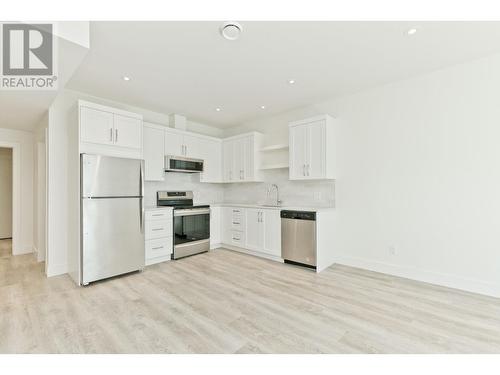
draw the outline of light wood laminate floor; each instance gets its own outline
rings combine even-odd
[[[0,353],[500,353],[500,300],[367,271],[337,265],[318,273],[221,249],[209,253],[148,267],[145,271],[97,283],[85,288],[76,287],[67,275],[46,279],[43,273],[43,263],[36,263],[33,255],[0,257]]]

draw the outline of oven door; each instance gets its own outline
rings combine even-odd
[[[174,210],[174,247],[173,258],[176,259],[208,251],[210,248],[210,208],[195,209],[180,209]]]

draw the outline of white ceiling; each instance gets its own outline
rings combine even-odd
[[[241,22],[244,32],[238,41],[227,41],[220,36],[218,29],[222,22],[91,22],[91,50],[69,84],[72,89],[160,112],[184,114],[193,120],[224,128],[258,117],[277,113],[334,96],[351,92],[487,55],[500,50],[500,22]],[[418,32],[411,37],[405,32],[412,27],[418,27]],[[128,83],[122,80],[123,74],[132,77]],[[296,85],[288,85],[288,79],[296,79]]]
[[[245,31],[238,41],[227,41],[220,36],[218,29],[222,22],[92,22],[89,52],[67,85],[71,89],[163,113],[181,113],[196,121],[223,128],[262,116],[266,116],[313,103],[330,97],[397,80],[494,53],[500,50],[500,22],[241,22]],[[2,92],[0,96],[1,126],[6,123],[28,128],[46,109],[54,97],[53,93]],[[410,37],[405,32],[412,27],[418,27],[418,32]],[[132,77],[128,83],[122,80],[123,74]],[[297,84],[289,85],[288,79],[295,79]]]

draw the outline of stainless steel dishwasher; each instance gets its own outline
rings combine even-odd
[[[281,210],[281,228],[282,244],[281,253],[282,257],[286,263],[294,264],[316,269],[316,212],[302,211],[297,211]]]

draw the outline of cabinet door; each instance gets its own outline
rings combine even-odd
[[[242,162],[243,166],[243,173],[242,171],[243,180],[253,180],[255,176],[254,175],[254,140],[253,135],[245,138],[242,142],[244,146],[243,151],[243,158]]]
[[[223,144],[223,175],[224,181],[233,181],[235,177],[234,170],[233,172],[234,163],[233,156],[234,152],[233,145],[233,141],[224,141]]]
[[[325,159],[326,161],[325,152],[325,121],[318,121],[307,125],[308,132],[307,133],[307,145],[306,149],[307,153],[306,158],[306,177],[310,179],[317,179],[325,177]]]
[[[81,141],[99,144],[112,145],[114,141],[113,126],[113,115],[112,113],[85,107],[80,107]]]
[[[219,182],[222,180],[222,176],[221,143],[215,140],[205,139],[200,138],[198,146],[200,154],[200,158],[204,160],[204,172],[200,176],[200,182]]]
[[[165,155],[180,156],[184,156],[183,141],[183,135],[175,132],[169,131],[168,128],[165,132]]]
[[[264,234],[263,215],[263,211],[259,209],[246,209],[246,248],[251,249],[257,251],[262,251],[264,246]]]
[[[280,211],[278,210],[267,209],[263,211],[264,242],[263,252],[272,256],[281,257],[281,224]]]
[[[142,144],[142,120],[135,118],[114,114],[114,142],[116,146],[131,148],[140,149]]]
[[[193,136],[185,134],[183,137],[184,153],[186,157],[202,159],[202,155],[200,151],[200,144],[203,140],[203,139]]]
[[[305,172],[306,168],[306,159],[307,129],[307,125],[299,125],[290,128],[289,143],[289,167],[290,179],[306,179],[306,174]]]
[[[242,139],[237,139],[232,141],[233,145],[233,180],[237,181],[241,181],[245,179],[245,167],[246,145],[246,139],[244,138]]]
[[[220,244],[222,241],[222,234],[221,230],[222,220],[222,207],[210,207],[210,243],[211,247]]]
[[[143,134],[144,143],[145,147],[143,149],[143,157],[145,161],[145,170],[144,179],[148,181],[162,181],[164,178],[164,130],[144,125]]]
[[[223,207],[222,210],[222,226],[221,230],[222,234],[222,242],[226,244],[231,244],[232,240],[232,208],[230,207]]]

